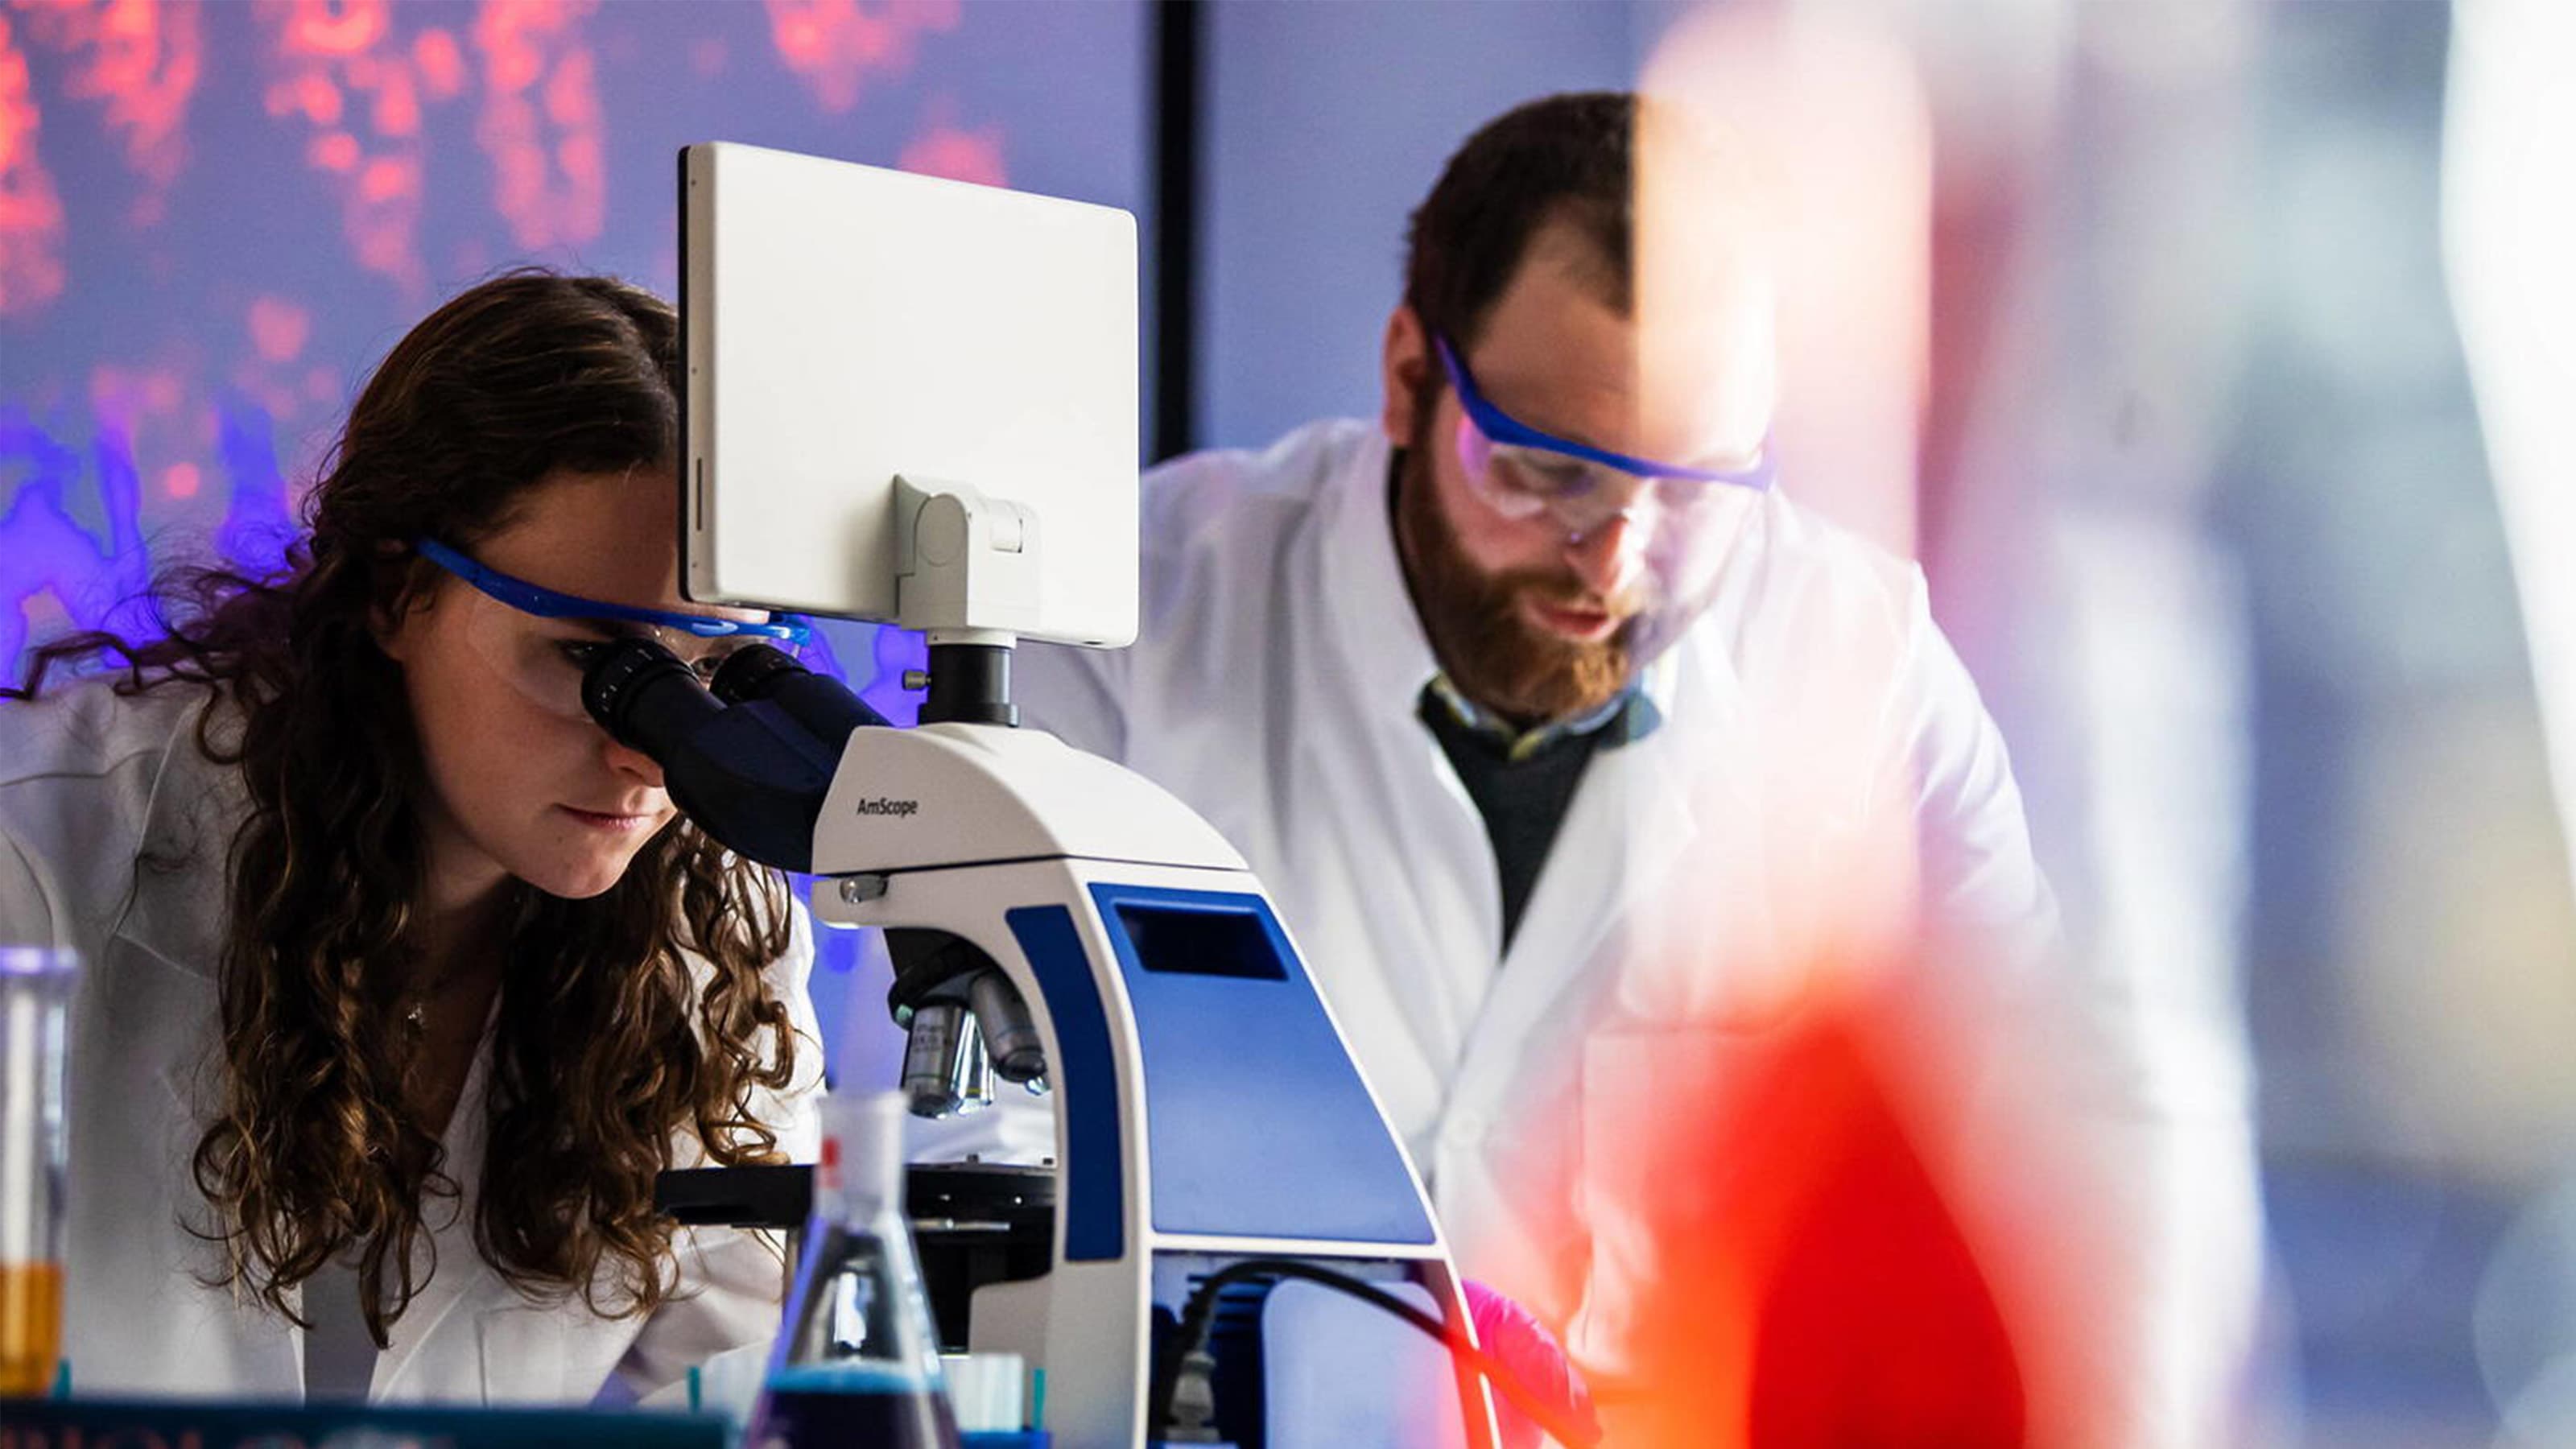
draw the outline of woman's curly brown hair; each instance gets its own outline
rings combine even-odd
[[[406,1106],[407,1043],[397,1004],[424,879],[422,759],[400,674],[370,626],[422,602],[441,578],[410,550],[424,536],[467,548],[504,526],[529,490],[550,472],[669,468],[678,451],[676,319],[659,298],[610,279],[517,271],[477,286],[439,308],[398,343],[363,390],[303,509],[307,530],[273,578],[209,568],[179,571],[156,594],[167,637],[140,645],[93,633],[47,645],[19,696],[32,698],[51,664],[110,655],[123,661],[125,692],[193,681],[219,696],[196,730],[200,749],[241,772],[250,810],[231,843],[220,989],[224,1097],[192,1160],[228,1259],[213,1281],[246,1289],[291,1318],[288,1290],[354,1248],[364,1315],[378,1346],[419,1289],[427,1202],[458,1195],[437,1139]],[[474,1234],[479,1253],[523,1292],[581,1296],[595,1312],[648,1313],[676,1288],[670,1222],[652,1206],[653,1183],[684,1131],[719,1165],[776,1161],[777,1137],[755,1110],[756,1093],[788,1086],[796,1058],[789,1014],[762,975],[789,947],[790,906],[778,875],[735,857],[681,819],[644,846],[614,889],[581,901],[520,888],[501,989]]]

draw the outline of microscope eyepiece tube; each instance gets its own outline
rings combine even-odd
[[[642,638],[615,641],[585,670],[582,691],[584,707],[613,738],[667,765],[689,733],[726,709],[697,679],[693,672],[665,647]]]
[[[791,655],[765,645],[748,645],[727,656],[709,681],[710,690],[723,702],[732,705],[766,697],[781,676],[807,672]]]
[[[886,726],[889,722],[840,681],[812,671],[786,652],[762,644],[737,649],[716,671],[708,686],[716,697],[729,706],[770,700],[824,743],[838,750],[859,727]]]

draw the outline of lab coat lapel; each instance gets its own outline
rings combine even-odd
[[[598,1390],[642,1329],[641,1317],[596,1317],[580,1292],[530,1294],[519,1289],[485,1258],[475,1242],[474,1217],[483,1187],[499,1004],[497,1000],[444,1141],[446,1171],[460,1191],[428,1209],[437,1253],[435,1272],[393,1329],[391,1347],[381,1356],[370,1394],[375,1401],[443,1400],[492,1404],[553,1403],[586,1397]]]
[[[232,842],[223,822],[240,819],[246,805],[238,771],[209,762],[186,735],[181,747],[168,750],[137,851],[132,893],[111,929],[110,937],[173,974],[160,989],[142,993],[111,993],[101,1004],[127,1041],[134,1030],[150,1031],[152,1046],[129,1046],[133,1060],[159,1062],[158,1077],[179,1120],[200,1131],[220,1104],[221,1085],[219,985],[227,914],[225,861]],[[229,746],[238,734],[228,715],[216,742]]]
[[[443,1170],[457,1185],[455,1196],[434,1198],[423,1205],[432,1240],[415,1251],[414,1272],[431,1275],[391,1329],[389,1346],[380,1354],[369,1396],[377,1401],[432,1398],[473,1400],[518,1397],[487,1381],[474,1333],[464,1332],[464,1316],[516,1295],[484,1259],[474,1243],[473,1218],[481,1188],[492,1056],[492,1025],[488,1020],[484,1037],[443,1138]],[[533,1372],[546,1366],[522,1365]]]
[[[109,925],[73,1008],[71,1049],[82,1086],[69,1103],[72,1217],[69,1248],[79,1280],[67,1292],[65,1349],[77,1382],[118,1387],[142,1363],[175,1392],[292,1395],[302,1383],[290,1326],[274,1316],[241,1314],[230,1291],[196,1286],[222,1267],[222,1248],[200,1235],[215,1226],[190,1170],[193,1153],[219,1099],[216,979],[224,911],[219,863],[229,842],[222,822],[237,816],[238,777],[209,766],[194,748],[168,751],[135,852],[131,891]]]
[[[1344,677],[1327,695],[1347,701],[1349,738],[1331,746],[1343,836],[1357,840],[1394,838],[1387,878],[1377,883],[1368,903],[1380,961],[1399,964],[1384,983],[1399,1005],[1398,1026],[1443,1077],[1456,1064],[1494,972],[1500,937],[1500,902],[1482,819],[1417,712],[1419,696],[1438,668],[1402,576],[1387,507],[1388,446],[1374,431],[1325,485],[1318,564],[1320,587],[1297,605],[1326,611],[1324,636],[1336,646],[1321,664]]]
[[[1716,678],[1684,680],[1687,689],[1650,691],[1668,715],[1659,729],[1639,740],[1601,749],[1592,758],[1468,1044],[1455,1095],[1460,1109],[1489,1116],[1500,1108],[1531,1052],[1548,1049],[1595,1013],[1595,1000],[1622,987],[1632,922],[1678,892],[1689,893],[1704,911],[1723,911],[1734,896],[1723,881],[1677,882],[1674,878],[1702,835],[1703,812],[1741,786],[1708,751],[1692,744],[1723,732],[1733,693],[1732,675],[1721,670]]]
[[[231,1291],[196,1282],[222,1267],[222,1246],[199,1235],[215,1227],[210,1208],[195,1188],[190,1163],[204,1129],[217,1007],[212,981],[190,972],[153,945],[122,935],[111,939],[95,968],[109,974],[96,1021],[79,1025],[74,1051],[119,1064],[113,1072],[88,1075],[93,1101],[73,1100],[73,1258],[88,1280],[73,1290],[115,1318],[66,1342],[76,1382],[117,1384],[128,1367],[99,1365],[92,1356],[102,1349],[133,1362],[162,1365],[166,1391],[288,1397],[301,1390],[301,1368],[292,1324],[270,1314],[240,1314]]]

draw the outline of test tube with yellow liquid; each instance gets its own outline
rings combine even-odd
[[[54,1383],[60,1354],[63,1292],[62,1244],[66,1171],[66,1018],[79,967],[75,953],[50,949],[0,946],[0,1397],[41,1395]]]

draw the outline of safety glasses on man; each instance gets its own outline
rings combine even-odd
[[[1515,419],[1483,396],[1461,356],[1445,336],[1433,335],[1433,346],[1463,409],[1455,447],[1473,494],[1500,516],[1520,522],[1547,514],[1574,544],[1613,518],[1630,514],[1650,495],[1667,515],[1684,522],[1713,507],[1731,488],[1767,490],[1776,477],[1771,448],[1766,438],[1753,464],[1741,469],[1715,469],[1658,462],[1555,436]]]
[[[624,638],[643,638],[662,645],[706,679],[734,652],[757,643],[793,653],[811,637],[809,627],[793,620],[747,620],[622,605],[561,593],[489,568],[435,539],[416,540],[419,554],[472,588],[459,598],[468,610],[466,633],[476,652],[521,696],[550,713],[570,718],[586,718],[582,697],[582,673],[603,645]]]

